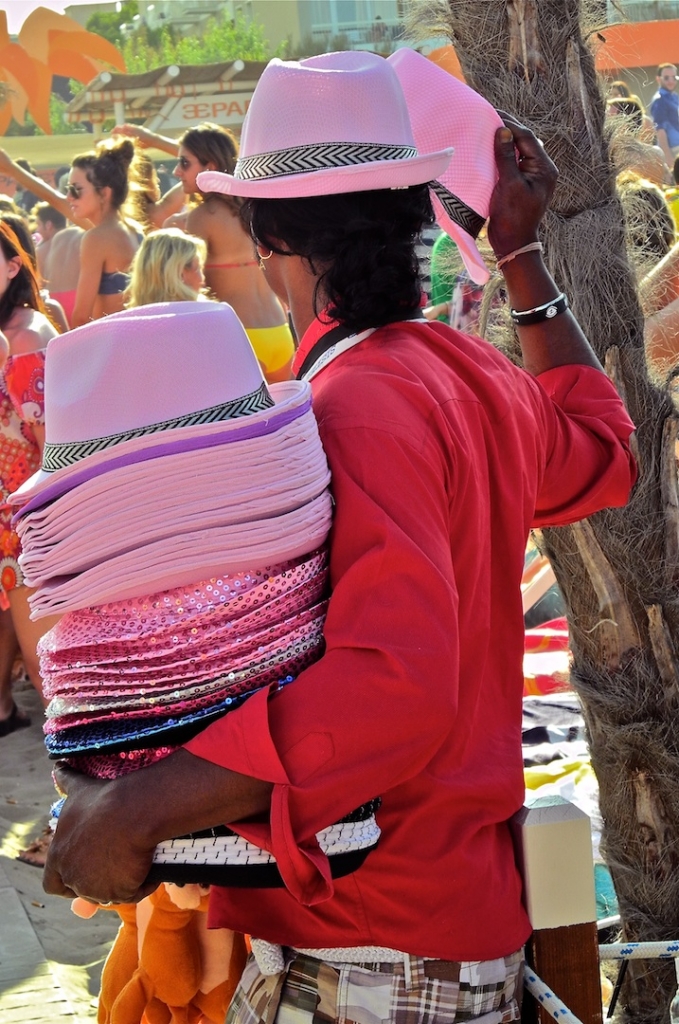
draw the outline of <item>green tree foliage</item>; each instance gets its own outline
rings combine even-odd
[[[78,123],[67,123],[64,119],[64,113],[66,109],[67,103],[53,92],[50,96],[50,106],[49,113],[52,130],[55,135],[87,134],[87,130],[84,124]],[[27,112],[24,126],[20,125],[13,118],[5,134],[9,136],[41,136],[47,134],[36,125],[29,112]]]
[[[139,73],[172,64],[195,65],[224,62],[238,59],[247,60],[266,61],[272,56],[269,44],[264,35],[264,28],[260,23],[246,20],[240,13],[234,20],[223,15],[209,20],[203,36],[178,37],[168,25],[158,33],[150,34],[145,27],[126,39],[122,47],[122,51],[129,73]]]
[[[139,13],[137,0],[123,0],[120,11],[109,13],[95,13],[87,20],[86,29],[103,37],[120,49],[123,43],[123,36],[120,29],[122,24],[131,23],[134,17]]]

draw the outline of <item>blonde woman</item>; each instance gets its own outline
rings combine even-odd
[[[131,269],[130,284],[125,295],[127,308],[169,301],[194,301],[202,297],[205,280],[203,270],[206,257],[206,243],[200,238],[185,233],[176,228],[164,228],[145,237],[136,253]]]

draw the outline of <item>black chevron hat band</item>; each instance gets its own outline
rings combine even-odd
[[[262,411],[273,406],[274,402],[264,383],[256,391],[225,403],[168,420],[116,434],[82,441],[53,443],[46,443],[44,447],[42,469],[46,472],[54,472],[76,463],[88,456],[127,441],[177,428],[183,428],[220,422]]]
[[[473,239],[477,238],[485,222],[485,218],[480,215],[451,192],[436,179],[429,183],[430,190],[434,192],[450,218],[467,232]]]
[[[346,167],[383,161],[397,161],[418,158],[417,148],[410,146],[352,143],[323,143],[304,145],[241,158],[236,163],[234,178],[241,180],[255,180],[292,175],[342,167]]]

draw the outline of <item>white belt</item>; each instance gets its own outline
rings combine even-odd
[[[292,951],[331,963],[404,963],[409,960],[409,954],[387,947],[365,946],[352,947],[318,948],[311,949],[292,946]],[[253,938],[251,942],[252,952],[261,973],[266,976],[276,975],[285,969],[285,959],[282,946]]]

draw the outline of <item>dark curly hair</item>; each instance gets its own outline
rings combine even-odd
[[[314,310],[317,317],[327,303],[329,317],[342,323],[353,331],[382,326],[402,318],[420,305],[421,289],[415,243],[423,227],[432,224],[434,219],[427,184],[403,189],[359,192],[285,200],[246,199],[242,212],[254,240],[281,255],[297,255],[307,260],[314,274],[319,274],[314,296]]]
[[[115,210],[120,209],[127,198],[128,190],[128,172],[135,154],[135,148],[131,139],[107,139],[98,144],[93,152],[80,154],[73,159],[72,166],[84,171],[87,178],[97,190],[106,187],[111,187],[111,201]]]
[[[7,261],[19,256],[21,263],[21,267],[18,273],[10,280],[4,293],[0,298],[0,330],[4,330],[17,307],[29,307],[39,312],[45,312],[35,271],[30,256],[22,246],[13,229],[5,221],[0,221],[0,248]]]

